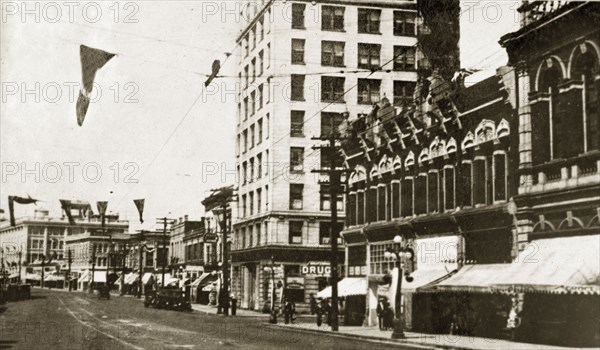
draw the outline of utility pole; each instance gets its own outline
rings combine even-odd
[[[18,253],[18,260],[19,258],[18,264],[19,282],[20,285],[22,282],[21,274],[22,260],[22,250],[19,250]]]
[[[71,249],[68,249],[67,251],[67,255],[68,269],[65,278],[68,284],[68,290],[72,292],[71,274],[72,254]]]
[[[157,220],[162,221],[163,225],[163,259],[161,259],[162,267],[162,287],[166,286],[165,285],[165,272],[167,261],[168,254],[167,253],[167,223],[171,223],[173,220],[166,217],[164,217]],[[159,257],[158,253],[160,252],[157,247],[157,258]]]
[[[229,281],[228,250],[228,246],[227,242],[228,238],[227,211],[227,196],[223,196],[222,201],[223,218],[223,222],[222,227],[223,227],[222,252],[222,258],[223,262],[222,265],[223,285],[222,283],[224,295],[223,299],[224,303],[223,308],[223,312],[224,316],[229,316]]]
[[[330,229],[330,243],[331,247],[330,264],[330,279],[332,294],[331,317],[331,329],[335,332],[339,331],[338,275],[338,240],[339,232],[338,227],[337,198],[339,190],[341,174],[347,170],[343,169],[337,169],[337,159],[338,155],[336,141],[341,140],[336,129],[335,118],[331,117],[331,131],[329,135],[321,135],[321,137],[313,137],[312,140],[329,141],[329,146],[316,146],[312,149],[319,149],[323,152],[328,152],[330,161],[329,170],[313,170],[314,173],[323,173],[328,174],[329,178],[330,208],[331,212]]]
[[[89,293],[92,294],[93,294],[94,277],[95,273],[96,259],[96,245],[93,243],[91,243],[92,252],[91,257],[92,272],[91,273],[91,281],[89,285]]]
[[[143,229],[140,233],[139,254],[139,286],[137,296],[137,298],[141,298],[143,283],[142,278],[143,280],[143,254],[145,245],[143,244],[144,238],[144,233]]]

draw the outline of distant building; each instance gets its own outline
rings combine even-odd
[[[18,273],[20,268],[22,280],[31,279],[39,282],[41,275],[41,262],[45,257],[45,261],[53,260],[52,266],[47,268],[49,273],[61,271],[61,275],[67,268],[67,248],[65,243],[68,237],[82,235],[93,235],[102,231],[101,218],[91,212],[91,207],[87,204],[80,207],[89,207],[89,210],[73,210],[72,214],[77,225],[71,226],[66,217],[55,218],[49,216],[47,210],[36,210],[34,217],[24,217],[16,219],[16,226],[10,226],[9,221],[0,222],[0,245],[5,248],[4,257],[11,274]],[[119,215],[106,215],[105,234],[119,235],[128,232],[129,222],[125,220],[119,220]],[[81,204],[84,202],[73,202]]]

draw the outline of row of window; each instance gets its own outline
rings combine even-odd
[[[485,157],[479,157],[472,161],[464,162],[458,169],[454,166],[447,166],[443,169],[434,169],[409,176],[361,190],[349,194],[347,204],[347,220],[349,225],[361,225],[369,222],[384,221],[402,217],[432,213],[438,213],[454,209],[459,206],[472,206],[490,204],[495,202],[507,200],[507,159],[505,154],[499,153]]]
[[[345,77],[321,76],[321,102],[336,103],[344,103],[343,97],[345,94]],[[381,79],[357,79],[357,86],[358,93],[357,98],[357,103],[362,104],[373,104],[379,102],[381,97]],[[400,105],[404,102],[413,98],[416,83],[409,81],[394,81],[393,85],[394,105]],[[291,75],[291,94],[290,96],[292,101],[305,101],[305,75]]]
[[[270,67],[271,53],[271,45],[269,42],[266,47],[266,60],[265,57],[265,50],[261,50],[258,55],[258,57],[253,58],[248,65],[245,66],[243,75],[244,81],[244,88],[248,88],[249,84],[253,82],[265,72],[265,69]],[[242,80],[242,72],[238,73],[238,79],[241,86]]]
[[[240,229],[235,232],[235,241],[234,245],[235,249],[241,249],[264,245],[271,243],[282,243],[280,242],[269,242],[268,231],[268,221],[264,221],[263,223],[257,223]],[[300,245],[304,243],[305,223],[304,221],[296,220],[291,220],[289,223],[289,227],[287,243],[289,244]],[[319,222],[319,244],[324,245],[329,245],[331,236],[331,223],[325,221],[323,222]],[[344,244],[340,234],[343,228],[343,223],[339,223],[337,227],[338,239],[338,244]]]
[[[345,31],[345,8],[337,6],[322,6],[321,13],[321,29],[325,31]],[[357,17],[358,27],[358,33],[375,34],[380,34],[381,14],[381,10],[377,9],[371,9],[359,8]],[[416,33],[416,13],[404,11],[394,11],[394,21],[393,34],[399,36],[414,36]],[[306,8],[305,4],[298,4],[296,3],[292,5],[292,21],[291,25],[293,29],[305,29],[305,12]]]
[[[289,209],[294,210],[302,210],[304,206],[304,184],[290,184],[289,187],[290,196],[289,197]],[[321,184],[320,187],[320,211],[327,211],[331,210],[331,200],[330,189],[328,184]],[[344,211],[343,200],[343,191],[339,191],[337,194],[337,207],[338,211]]]
[[[321,41],[321,66],[345,67],[345,42],[339,41]],[[360,68],[376,70],[382,66],[381,61],[381,44],[376,44],[358,43],[358,48],[357,67]],[[416,54],[416,46],[399,46],[397,45],[393,47],[393,70],[398,71],[408,71],[415,70]],[[291,60],[292,64],[305,64],[305,39],[292,39]]]
[[[268,159],[269,161],[269,149],[264,152],[265,157],[263,163],[263,154],[259,153],[254,157],[252,157],[247,161],[242,162],[241,172],[238,164],[237,171],[237,175],[243,185],[247,183],[252,183],[256,181],[269,174]],[[264,166],[264,173],[263,170],[263,164]]]
[[[265,140],[269,138],[270,119],[270,115],[268,112],[265,117],[264,128],[264,133],[263,130],[263,118],[260,118],[257,122],[241,132],[237,137],[236,155],[239,156],[240,152],[245,153],[250,149],[254,148],[254,146],[259,145],[263,140],[263,134]]]
[[[270,9],[264,17],[259,19],[257,22],[244,37],[242,40],[242,44],[245,56],[249,55],[251,51],[257,47],[257,43],[260,43],[265,37],[265,32],[270,34]]]
[[[242,218],[256,214],[260,214],[262,210],[267,211],[269,210],[269,186],[265,184],[264,190],[261,188],[256,189],[255,191],[251,191],[241,196],[241,208],[238,208],[238,212]],[[263,198],[264,200],[264,209],[263,206]]]

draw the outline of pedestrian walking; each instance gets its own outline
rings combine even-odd
[[[383,317],[384,329],[387,330],[392,330],[393,328],[393,323],[394,313],[391,307],[389,302],[385,302],[384,308],[383,311]]]
[[[314,293],[311,293],[309,297],[310,301],[310,309],[311,315],[315,315],[317,308],[317,302],[314,296]]]
[[[286,298],[284,300],[284,310],[283,308],[284,316],[284,320],[285,324],[293,323],[294,319],[295,309],[295,304],[291,301]]]
[[[376,312],[378,319],[379,330],[384,330],[384,326],[383,319],[385,307],[385,299],[384,297],[380,297],[377,305]]]

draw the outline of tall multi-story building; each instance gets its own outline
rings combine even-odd
[[[234,242],[232,248],[232,286],[243,308],[259,309],[269,302],[272,284],[281,285],[276,294],[279,300],[284,295],[295,302],[301,311],[312,295],[327,286],[327,274],[305,274],[304,271],[326,271],[322,269],[304,269],[306,265],[327,265],[331,254],[329,240],[330,200],[338,201],[339,216],[344,217],[343,195],[334,199],[330,198],[325,176],[316,175],[310,170],[327,168],[327,155],[312,149],[316,141],[310,138],[330,134],[332,126],[336,127],[347,118],[351,119],[370,112],[373,105],[386,95],[397,106],[412,96],[416,85],[420,54],[416,48],[418,20],[415,1],[340,0],[315,2],[305,1],[257,1],[242,14],[243,28],[237,40],[239,91],[237,119],[238,216],[234,225]],[[275,263],[275,280],[271,279],[269,267]],[[340,263],[344,255],[340,249]]]

